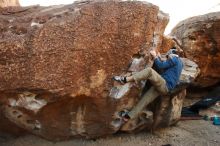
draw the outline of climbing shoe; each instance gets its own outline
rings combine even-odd
[[[128,83],[127,82],[126,77],[122,76],[115,76],[114,75],[113,80],[120,82],[122,84]]]
[[[119,112],[119,116],[123,119],[123,121],[127,122],[130,118],[128,114],[130,112],[126,110],[121,111]]]

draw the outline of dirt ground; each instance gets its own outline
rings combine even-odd
[[[180,121],[177,125],[156,131],[155,133],[152,133],[144,131],[140,133],[136,134],[118,134],[104,138],[101,138],[96,140],[74,139],[68,141],[58,142],[54,143],[38,137],[32,135],[28,135],[21,137],[17,138],[1,137],[0,140],[0,146],[164,146],[162,145],[171,146],[220,146],[220,126],[216,126],[212,125],[211,121],[197,120],[193,120],[189,121]]]

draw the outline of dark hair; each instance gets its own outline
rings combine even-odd
[[[171,49],[175,49],[176,50],[177,49],[174,45]]]
[[[171,54],[177,54],[177,50],[172,48],[173,49],[171,49],[166,53],[166,57],[167,56]]]

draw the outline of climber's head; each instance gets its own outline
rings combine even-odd
[[[173,47],[166,53],[166,57],[169,58],[173,56],[178,56],[178,52],[176,48],[177,47]]]

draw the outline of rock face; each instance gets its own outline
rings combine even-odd
[[[4,7],[15,6],[20,6],[19,1],[20,0],[1,0],[0,3],[0,7]]]
[[[168,21],[168,16],[160,11],[158,7],[148,3],[134,1],[126,2],[117,1],[93,2],[84,1],[70,5],[64,5],[48,7],[41,7],[37,6],[31,7],[11,9],[2,9],[0,16],[0,91],[0,109],[1,107],[0,127],[1,131],[5,131],[17,134],[26,131],[51,140],[62,140],[74,137],[81,137],[92,138],[106,135],[114,133],[120,130],[121,126],[117,124],[118,112],[125,109],[130,109],[136,104],[139,99],[141,90],[143,86],[132,83],[121,85],[112,81],[113,75],[128,74],[138,71],[150,64],[149,50],[159,48],[162,44],[163,32]],[[151,106],[155,122],[149,123],[143,126],[149,128],[169,125],[177,121],[180,115],[181,102],[185,95],[185,90],[179,92],[166,98],[158,98]],[[6,129],[6,127],[14,127],[11,129]]]
[[[197,79],[195,84],[201,87],[205,87],[213,85],[219,82],[220,80],[220,67],[219,69],[220,63],[220,12],[214,12],[216,13],[212,13],[200,16],[193,17],[185,20],[179,23],[172,31],[170,35],[177,38],[180,41],[186,57],[196,62],[201,70],[201,74],[200,75]]]

